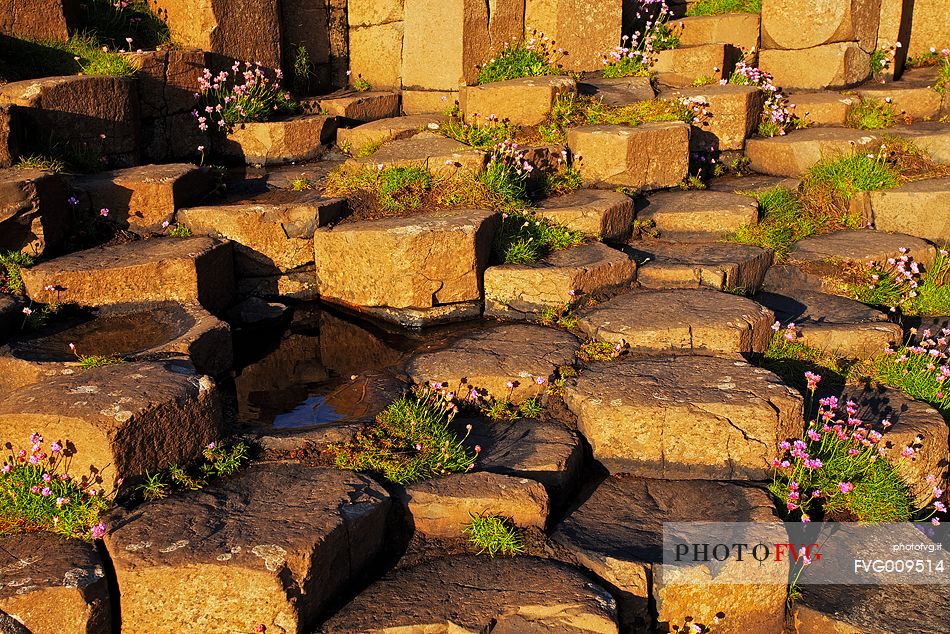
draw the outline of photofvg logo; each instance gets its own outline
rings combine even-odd
[[[659,574],[663,583],[692,584],[829,584],[911,584],[915,585],[950,584],[950,533],[946,526],[912,523],[875,524],[839,523],[729,523],[694,522],[664,524],[663,551]]]

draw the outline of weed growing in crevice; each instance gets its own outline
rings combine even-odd
[[[858,273],[863,279],[864,284],[848,284],[846,290],[856,299],[864,303],[885,308],[902,315],[950,315],[950,259],[946,250],[941,249],[931,265],[926,267],[914,260],[908,248],[901,248],[899,256],[889,258],[882,262],[873,261],[862,267]]]
[[[494,114],[489,114],[486,118],[475,113],[467,123],[457,116],[450,118],[448,122],[440,124],[439,132],[448,137],[476,148],[488,149],[514,137],[519,129],[506,119],[499,120]]]
[[[25,157],[20,157],[14,167],[22,169],[39,169],[59,173],[65,171],[66,167],[65,162],[59,158],[52,157],[41,154],[32,154]]]
[[[80,353],[74,343],[70,343],[68,346],[71,353],[75,355],[82,369],[86,370],[125,363],[125,359],[117,355],[85,355]]]
[[[785,187],[777,186],[754,195],[759,203],[761,219],[757,224],[743,227],[725,239],[729,241],[758,246],[772,250],[779,261],[784,260],[788,255],[792,246],[798,241],[825,231],[833,220],[825,215],[811,213],[803,208],[799,194]]]
[[[152,474],[146,472],[144,480],[136,489],[142,496],[145,501],[153,501],[161,499],[176,491],[185,490],[199,490],[206,487],[213,479],[235,475],[248,462],[248,447],[242,441],[229,446],[219,442],[212,442],[202,451],[202,459],[195,464],[187,467],[172,465],[167,470]]]
[[[772,327],[775,332],[762,358],[761,365],[782,378],[785,383],[797,389],[804,394],[808,391],[807,376],[812,375],[823,375],[826,387],[841,388],[848,382],[856,362],[825,351],[813,348],[801,341],[800,333],[795,323],[790,323],[783,327],[778,321]]]
[[[582,244],[586,237],[582,232],[571,230],[529,213],[528,212],[512,212],[502,214],[502,223],[496,234],[494,249],[494,258],[497,262],[507,264],[525,264],[538,261],[550,252]]]
[[[626,343],[614,343],[601,340],[589,339],[582,344],[577,356],[583,361],[588,363],[596,361],[604,362],[613,360],[621,356],[628,347]]]
[[[865,130],[873,130],[889,128],[896,124],[898,119],[898,114],[891,104],[888,97],[882,100],[865,98],[848,113],[847,123],[849,127]]]
[[[635,76],[651,76],[651,68],[656,62],[658,52],[679,46],[679,30],[668,23],[672,13],[665,0],[660,0],[656,2],[642,3],[636,12],[633,35],[622,35],[620,46],[615,47],[602,56],[604,78],[612,78]]]
[[[357,434],[349,441],[330,445],[326,452],[338,468],[375,473],[392,483],[405,485],[445,474],[465,472],[473,469],[479,449],[477,445],[473,454],[463,446],[464,438],[458,438],[448,427],[459,408],[452,401],[455,396],[429,386],[418,386],[410,393],[396,400],[378,415],[374,426]]]
[[[720,15],[730,13],[760,13],[762,4],[761,0],[702,0],[690,6],[687,12],[688,16]]]
[[[18,251],[0,252],[0,289],[10,293],[20,295],[24,293],[24,286],[21,274],[21,269],[30,267],[34,265],[35,261],[33,257]]]
[[[477,554],[487,554],[491,557],[498,555],[514,556],[523,553],[525,549],[524,540],[521,533],[511,520],[497,515],[485,514],[476,515],[472,513],[470,522],[464,527],[463,532],[473,547],[477,549]]]
[[[505,44],[504,48],[496,52],[490,60],[478,67],[477,84],[486,84],[515,78],[565,74],[561,61],[567,52],[557,47],[556,42],[535,29],[531,29],[525,40]]]
[[[591,97],[568,93],[557,96],[548,119],[538,127],[538,131],[543,141],[550,143],[563,143],[566,139],[566,133],[569,128],[585,125],[618,124],[634,126],[653,121],[682,121],[693,124],[696,120],[698,104],[690,100],[674,100],[656,99],[646,100],[623,106],[609,106],[596,99]]]
[[[0,535],[43,530],[51,531],[66,537],[99,538],[105,534],[106,527],[98,518],[113,504],[113,498],[86,476],[77,477],[69,472],[75,449],[67,442],[56,440],[45,447],[43,436],[35,432],[30,435],[28,448],[17,449],[8,441],[5,446],[10,452],[0,469]]]

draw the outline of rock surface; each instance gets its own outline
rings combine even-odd
[[[283,120],[245,123],[228,134],[227,138],[221,145],[220,151],[229,158],[241,160],[248,164],[268,165],[304,161],[317,158],[322,154],[324,146],[333,141],[337,125],[335,117],[318,114],[312,115],[299,115]]]
[[[616,343],[624,343],[634,350],[649,351],[664,351],[763,352],[768,345],[774,316],[771,311],[744,297],[703,289],[691,290],[648,290],[632,291],[616,297],[596,307],[579,313],[579,329],[589,337]]]
[[[946,245],[950,242],[950,178],[941,178],[910,182],[893,189],[870,192],[870,200],[876,230],[908,234]],[[926,220],[919,212],[926,209]]]
[[[745,153],[750,160],[750,167],[757,172],[777,176],[798,177],[822,159],[848,155],[853,151],[875,151],[880,141],[881,136],[873,131],[856,130],[848,128],[825,128],[817,127],[791,131],[787,135],[768,138],[752,138],[747,141]]]
[[[568,145],[579,163],[579,169],[586,185],[602,186],[622,186],[637,189],[653,189],[676,186],[687,174],[689,153],[689,126],[682,122],[654,122],[632,127],[620,125],[602,125],[584,126],[570,129],[568,133]]]
[[[556,100],[562,94],[576,93],[576,83],[573,78],[561,76],[548,76],[546,77],[529,77],[513,79],[475,86],[463,86],[460,90],[460,97],[459,101],[462,114],[468,123],[485,125],[492,117],[502,120],[506,119],[515,125],[528,126],[541,124],[547,119]]]
[[[484,396],[485,389],[492,398],[500,400],[508,399],[515,403],[543,394],[547,382],[560,366],[572,364],[579,342],[576,337],[566,332],[534,325],[511,324],[494,327],[460,339],[443,350],[418,354],[409,361],[407,371],[416,383],[444,382],[463,397],[474,387]]]
[[[390,496],[369,478],[342,471],[289,464],[255,465],[239,476],[223,479],[206,488],[145,505],[113,517],[105,541],[114,566],[123,602],[122,631],[140,633],[159,631],[201,632],[250,630],[262,624],[270,631],[300,632],[313,623],[337,592],[345,590],[369,565],[382,547]]]
[[[680,479],[766,479],[771,471],[770,461],[780,455],[777,443],[789,437],[797,437],[803,430],[803,403],[800,395],[786,386],[771,372],[734,359],[689,355],[676,357],[636,358],[593,364],[565,384],[565,403],[577,418],[579,430],[590,443],[595,457],[612,472]]]
[[[619,192],[589,189],[581,189],[562,196],[547,198],[538,203],[538,214],[542,217],[573,230],[580,231],[607,241],[618,242],[626,240],[630,234],[634,215],[632,198]]]
[[[557,563],[529,557],[486,559],[469,555],[443,559],[388,574],[347,605],[324,625],[323,634],[373,633],[378,634],[441,632],[479,632],[489,630],[501,634],[547,631],[568,634],[617,634],[615,601],[603,588],[591,582],[579,571]]]
[[[0,250],[19,251],[32,255],[42,255],[46,250],[55,251],[61,247],[71,227],[71,213],[66,202],[67,198],[66,185],[62,177],[56,174],[36,169],[13,168],[0,170]]]
[[[680,243],[662,240],[643,240],[630,243],[638,262],[642,262],[637,274],[637,280],[641,287],[656,289],[691,288],[707,287],[716,290],[748,293],[757,291],[761,287],[772,260],[772,253],[756,246],[728,243]]]
[[[758,203],[753,197],[736,194],[698,190],[681,192],[665,192],[652,195],[648,198],[646,206],[637,210],[637,219],[643,222],[650,222],[662,238],[684,241],[713,241],[734,232],[741,227],[757,224],[759,212]]]

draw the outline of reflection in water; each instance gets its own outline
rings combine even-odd
[[[256,330],[236,334],[235,339],[235,354],[238,371],[235,381],[237,401],[237,421],[242,424],[285,429],[310,427],[340,421],[369,420],[392,399],[398,397],[405,385],[398,370],[401,362],[419,348],[443,344],[453,333],[473,325],[438,328],[423,332],[393,333],[315,304],[297,306],[290,324],[281,331],[271,332]]]

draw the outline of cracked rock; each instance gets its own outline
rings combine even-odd
[[[591,444],[594,456],[612,472],[683,479],[705,479],[760,480],[769,477],[771,459],[779,457],[778,442],[802,433],[803,425],[803,401],[800,395],[786,386],[772,373],[739,360],[702,356],[685,355],[676,357],[638,358],[594,364],[565,384],[565,403],[577,418],[579,430]]]

